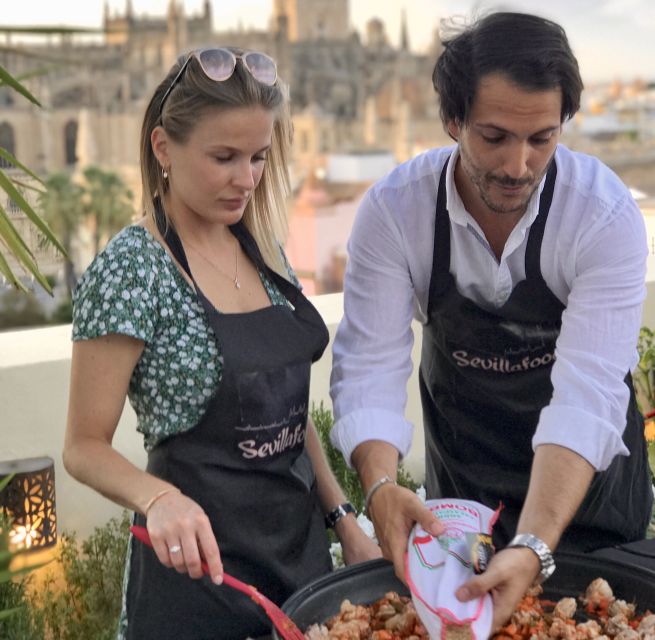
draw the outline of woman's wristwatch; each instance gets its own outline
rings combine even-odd
[[[551,551],[547,544],[539,538],[531,534],[517,534],[510,542],[506,548],[515,547],[527,547],[536,554],[539,560],[541,569],[536,581],[539,585],[551,576],[556,568],[553,556]]]
[[[349,513],[356,513],[355,509],[351,503],[347,502],[337,506],[325,515],[325,523],[327,528],[334,528],[337,523],[345,516]]]

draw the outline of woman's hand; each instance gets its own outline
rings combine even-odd
[[[178,491],[170,491],[156,500],[148,510],[147,517],[147,528],[157,557],[164,566],[175,569],[180,573],[187,573],[193,578],[200,578],[203,574],[201,563],[203,559],[207,563],[212,581],[216,584],[221,584],[223,579],[223,567],[217,542],[207,515],[197,503]]]
[[[359,525],[353,513],[349,514],[339,520],[335,526],[335,531],[338,537],[342,547],[344,563],[348,565],[354,564],[382,557],[382,553],[380,548],[366,533]]]

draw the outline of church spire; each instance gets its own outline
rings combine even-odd
[[[402,51],[409,51],[409,38],[407,26],[407,21],[406,10],[402,8],[401,19],[400,47]]]

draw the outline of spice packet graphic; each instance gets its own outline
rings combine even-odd
[[[425,505],[445,524],[445,533],[435,538],[416,524],[410,536],[405,560],[406,576],[416,610],[423,624],[433,640],[486,640],[491,632],[493,605],[490,594],[466,603],[458,601],[454,592],[475,573],[483,570],[490,559],[493,548],[491,544],[491,533],[501,508],[495,511],[475,501],[455,499],[428,500]]]
[[[465,536],[469,552],[469,557],[474,573],[479,574],[483,573],[486,569],[495,551],[490,534],[480,532],[476,533],[466,531]]]

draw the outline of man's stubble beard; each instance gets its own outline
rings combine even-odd
[[[498,178],[489,173],[482,176],[478,168],[472,161],[470,156],[460,148],[460,154],[462,157],[462,166],[467,176],[473,185],[477,188],[479,196],[487,208],[494,213],[501,214],[524,214],[527,209],[528,203],[537,189],[541,181],[547,170],[550,163],[547,163],[541,175],[537,178],[533,177],[528,179],[522,178],[517,180],[508,177]],[[494,182],[497,184],[503,184],[511,186],[517,186],[521,184],[531,184],[533,185],[529,192],[521,202],[514,206],[506,206],[494,201],[489,194],[489,188]]]

